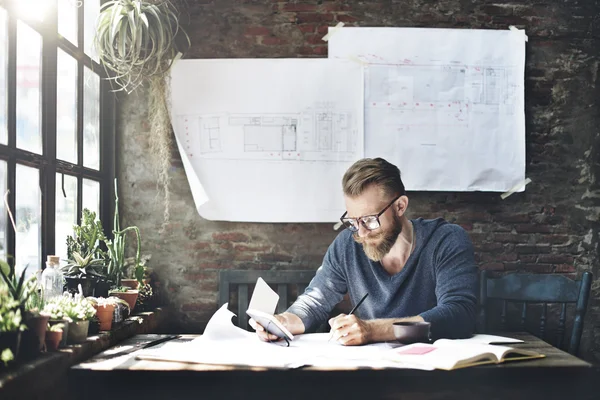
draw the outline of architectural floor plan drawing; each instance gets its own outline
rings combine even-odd
[[[359,148],[357,119],[349,112],[341,112],[333,110],[331,104],[329,107],[313,108],[307,109],[300,113],[282,113],[264,114],[256,113],[240,114],[228,113],[217,115],[189,115],[176,117],[181,131],[185,133],[185,143],[184,147],[191,158],[222,159],[288,160],[305,161],[329,161],[352,160]]]
[[[523,31],[510,31],[458,29],[392,28],[350,28],[339,29],[329,42],[329,57],[335,59],[358,59],[365,67],[365,156],[388,158],[400,167],[407,190],[459,191],[506,191],[524,179],[525,169],[524,71],[525,37]]]

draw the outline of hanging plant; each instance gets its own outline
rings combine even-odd
[[[171,1],[167,0],[146,1],[142,0],[112,0],[101,6],[94,43],[101,64],[106,68],[108,77],[116,91],[124,91],[128,94],[145,83],[149,84],[148,106],[151,131],[150,146],[158,161],[158,184],[164,192],[164,217],[163,226],[169,221],[170,195],[169,185],[170,181],[169,172],[171,163],[172,135],[173,135],[167,99],[169,91],[168,78],[171,67],[190,46],[189,37],[180,25],[177,10]]]

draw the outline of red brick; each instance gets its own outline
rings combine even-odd
[[[573,257],[567,255],[557,254],[543,254],[539,256],[538,261],[543,263],[558,264],[572,264],[574,260]]]
[[[345,4],[330,2],[321,5],[320,10],[325,11],[350,11],[352,6]]]
[[[289,255],[285,254],[273,253],[266,253],[258,256],[260,261],[267,262],[283,262],[287,263],[291,262],[293,258]]]
[[[530,237],[531,236],[523,234],[501,233],[494,233],[493,236],[494,240],[498,242],[505,243],[523,243],[523,244],[527,243]]]
[[[318,33],[322,35],[326,35],[329,31],[329,26],[327,25],[322,25],[317,28],[317,33]]]
[[[556,272],[559,273],[565,273],[576,272],[576,268],[572,265],[562,264],[556,266]]]
[[[480,261],[485,262],[490,262],[511,261],[516,261],[517,259],[517,254],[513,253],[492,254],[488,253],[480,253],[480,258],[479,256]]]
[[[233,244],[230,242],[224,242],[219,245],[220,248],[225,250],[229,250],[233,249]]]
[[[337,21],[347,23],[353,23],[357,21],[359,19],[350,15],[344,14],[338,14],[336,17]]]
[[[552,228],[548,225],[526,224],[520,224],[515,226],[515,230],[519,233],[550,233],[552,232]]]
[[[513,6],[511,5],[507,6],[493,5],[484,5],[480,7],[480,10],[483,14],[497,16],[508,16],[513,14]]]
[[[550,246],[546,245],[517,245],[515,249],[518,254],[528,254],[545,253],[549,253],[551,249]]]
[[[306,33],[314,33],[316,30],[316,26],[314,25],[306,24],[304,25],[299,25],[298,28],[301,32]]]
[[[195,266],[201,269],[220,269],[224,267],[221,264],[213,262],[203,262],[198,264]]]
[[[282,10],[282,11],[287,12],[313,12],[317,10],[317,5],[315,4],[297,3],[288,3],[283,5]]]
[[[247,35],[257,36],[264,35],[270,35],[272,31],[268,28],[260,26],[252,26],[246,28],[245,33]]]
[[[272,246],[268,245],[259,246],[255,246],[241,245],[238,244],[234,246],[234,249],[239,252],[257,252],[261,251],[262,252],[271,250]]]
[[[533,255],[527,254],[529,255],[519,255],[518,260],[524,263],[534,263],[537,261],[538,255]]]
[[[237,232],[222,232],[220,233],[213,233],[212,238],[216,241],[221,241],[242,242],[247,242],[249,241],[249,237],[245,234]]]
[[[306,42],[313,45],[317,45],[323,43],[323,36],[319,34],[316,35],[306,36]]]
[[[553,234],[549,235],[540,235],[539,238],[538,242],[541,243],[547,243],[557,245],[563,245],[569,243],[570,239],[571,238],[567,235],[563,234]]]
[[[525,263],[527,264],[522,264],[523,271],[527,271],[537,273],[550,273],[554,272],[554,266],[550,264],[541,264],[535,263],[533,264],[529,263]]]
[[[289,43],[285,40],[277,37],[271,36],[265,36],[267,37],[262,37],[262,44],[265,45],[281,45]]]
[[[492,242],[490,242],[486,243],[480,243],[474,246],[476,251],[487,252],[497,252],[503,249],[503,245],[500,243]]]
[[[510,25],[514,25],[518,28],[521,29],[529,25],[529,21],[525,18],[520,17],[516,16],[493,16],[492,21],[496,24]]]
[[[310,13],[299,13],[296,18],[298,23],[316,23],[329,22],[333,22],[335,19],[333,14]]]
[[[487,263],[481,264],[479,267],[479,269],[486,270],[504,270],[504,265],[503,263],[495,262],[489,262]]]
[[[513,223],[523,223],[530,222],[531,219],[529,215],[525,214],[516,214],[501,213],[493,215],[493,220],[498,222]]]

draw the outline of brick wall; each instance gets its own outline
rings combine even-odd
[[[192,42],[189,58],[327,57],[327,45],[321,39],[329,27],[341,20],[349,26],[376,26],[507,29],[510,24],[525,29],[528,36],[526,70],[527,176],[533,179],[526,191],[501,200],[498,193],[410,193],[410,216],[434,217],[441,216],[468,229],[476,248],[476,255],[480,268],[496,271],[530,271],[538,273],[557,273],[575,277],[583,271],[592,271],[598,277],[598,221],[600,217],[600,193],[598,186],[599,125],[597,76],[599,56],[597,5],[593,2],[550,0],[544,4],[527,1],[470,2],[457,0],[430,2],[419,0],[389,1],[334,1],[202,0],[188,2],[182,8]],[[145,251],[153,254],[152,262],[165,283],[169,298],[178,315],[181,331],[201,330],[216,308],[218,271],[225,268],[269,269],[288,268],[317,269],[326,249],[336,235],[330,224],[259,224],[204,221],[196,212],[179,156],[174,152],[172,171],[172,221],[165,234],[158,234],[162,216],[162,206],[153,169],[156,162],[148,151],[148,127],[145,93],[141,92],[120,99],[120,121],[119,172],[124,223],[141,227]],[[600,360],[600,281],[595,279],[582,345],[582,356],[590,360]]]

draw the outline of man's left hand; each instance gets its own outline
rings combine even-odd
[[[331,328],[332,335],[331,340],[335,340],[344,345],[362,345],[371,342],[371,327],[369,323],[360,319],[354,315],[340,314],[339,316],[332,318],[328,321]]]

